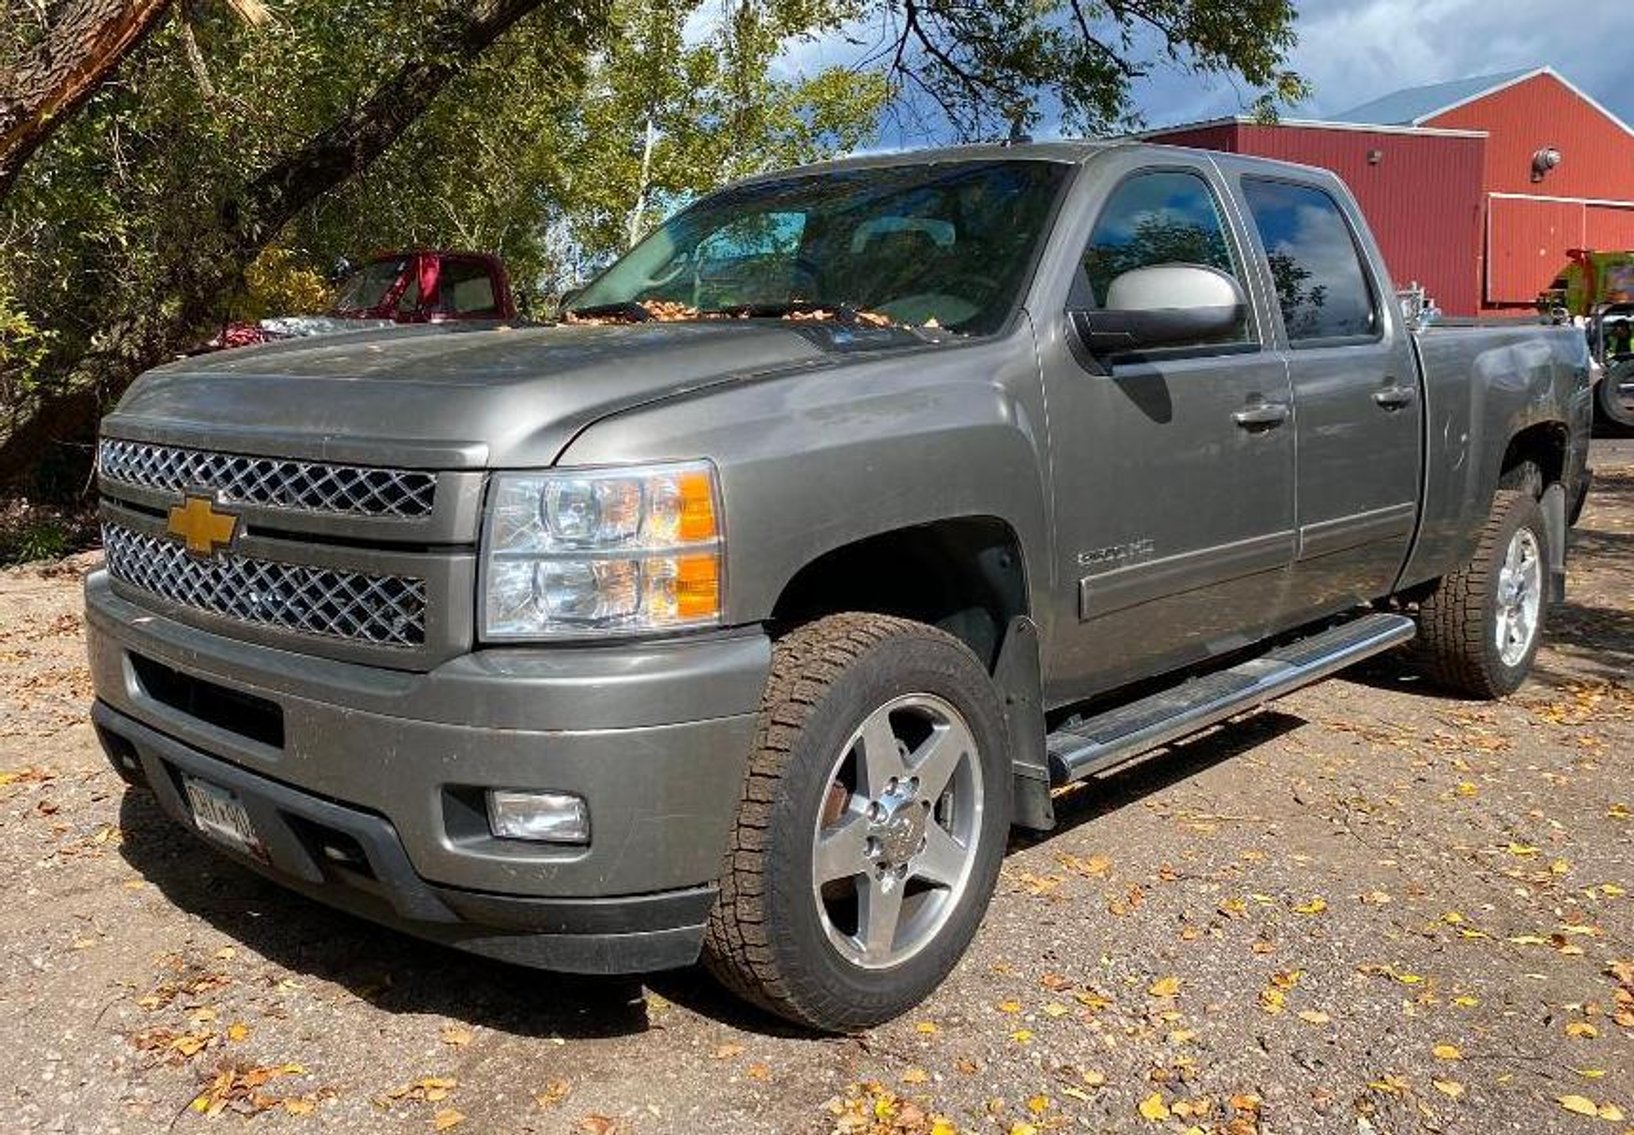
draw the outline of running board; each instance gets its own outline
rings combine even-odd
[[[1046,746],[1052,783],[1058,785],[1079,780],[1313,683],[1365,658],[1412,639],[1417,629],[1412,618],[1376,612],[1281,647],[1227,669],[1192,680],[1048,734]]]

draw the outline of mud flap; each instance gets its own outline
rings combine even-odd
[[[994,671],[994,681],[1004,701],[1004,717],[1013,771],[1012,824],[1035,831],[1050,831],[1055,825],[1045,742],[1046,725],[1042,702],[1042,687],[1037,626],[1031,619],[1020,615],[1010,621]]]
[[[1557,481],[1545,490],[1540,501],[1546,527],[1550,552],[1548,601],[1552,605],[1564,604],[1566,596],[1566,579],[1567,545],[1570,535],[1567,515],[1565,487]]]

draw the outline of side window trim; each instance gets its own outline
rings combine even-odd
[[[1382,298],[1388,290],[1375,274],[1373,259],[1365,251],[1353,221],[1341,202],[1327,187],[1315,181],[1266,173],[1243,172],[1237,179],[1242,200],[1243,222],[1255,244],[1256,269],[1270,282],[1274,277],[1269,261],[1269,253],[1247,194],[1247,187],[1253,183],[1288,186],[1319,193],[1329,201],[1344,227],[1368,290],[1371,303],[1375,330],[1370,334],[1327,336],[1297,339],[1292,336],[1273,285],[1270,291],[1267,305],[1281,330],[1282,341],[1289,352],[1350,347],[1375,346],[1385,341],[1387,332],[1387,316]]]
[[[1232,196],[1225,180],[1212,165],[1194,165],[1178,161],[1133,168],[1120,176],[1107,192],[1086,234],[1084,247],[1075,255],[1073,284],[1069,291],[1069,305],[1084,276],[1083,261],[1089,245],[1114,198],[1132,180],[1154,174],[1176,174],[1193,177],[1203,185],[1211,201],[1232,266],[1232,273],[1247,299],[1244,338],[1238,341],[1153,349],[1116,355],[1105,361],[1110,367],[1148,365],[1153,363],[1261,353],[1267,349],[1266,333],[1248,276],[1255,268],[1253,252],[1238,229],[1234,212],[1226,207]],[[1091,297],[1097,305],[1101,302],[1091,290]]]

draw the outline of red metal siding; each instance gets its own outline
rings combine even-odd
[[[1421,283],[1449,315],[1472,316],[1480,310],[1481,198],[1483,139],[1376,131],[1239,124],[1237,152],[1323,167],[1337,173],[1351,189],[1368,221],[1397,286]],[[1376,151],[1377,163],[1368,159]]]
[[[1583,247],[1586,210],[1581,203],[1493,197],[1489,206],[1487,301],[1490,305],[1531,306],[1540,291],[1548,287],[1567,261],[1567,249]]]
[[[1153,141],[1164,144],[1225,152],[1236,152],[1239,127],[1233,122],[1179,129],[1152,137]]]
[[[1603,250],[1634,250],[1634,206],[1616,207],[1591,205],[1586,208],[1584,247]]]
[[[1484,181],[1485,191],[1579,198],[1634,200],[1634,135],[1552,75],[1543,74],[1476,100],[1423,123],[1430,127],[1488,131]],[[1562,163],[1539,183],[1531,182],[1532,155],[1545,146],[1560,150]]]

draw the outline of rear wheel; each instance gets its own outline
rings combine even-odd
[[[931,992],[955,965],[977,928],[995,884],[1009,821],[1009,775],[999,700],[985,669],[963,644],[934,628],[897,618],[856,614],[827,617],[779,640],[729,858],[705,943],[705,961],[728,988],[781,1015],[818,1030],[843,1031],[879,1024],[911,1008]]]
[[[1420,607],[1417,650],[1427,672],[1438,683],[1454,691],[1480,698],[1499,698],[1516,690],[1529,674],[1539,646],[1547,610],[1547,588],[1550,558],[1547,530],[1538,500],[1527,488],[1505,488],[1495,494],[1487,522],[1469,564],[1442,578]]]

